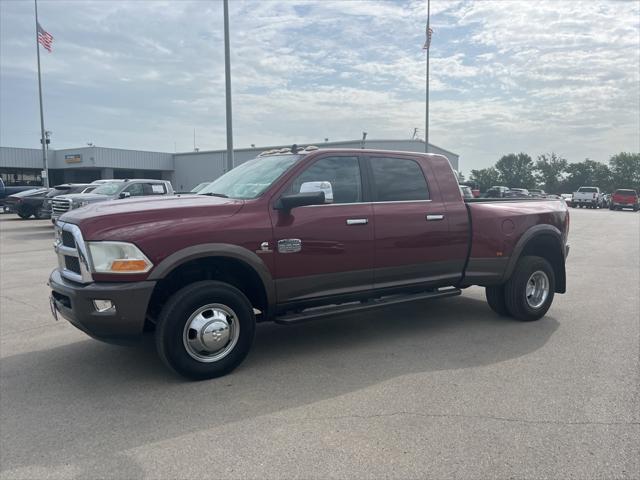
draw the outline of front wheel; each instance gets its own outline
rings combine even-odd
[[[34,213],[33,209],[29,206],[24,206],[24,207],[17,209],[16,214],[21,218],[25,220],[30,218]]]
[[[163,308],[158,319],[155,336],[158,354],[165,364],[179,374],[194,380],[210,379],[228,374],[242,362],[250,350],[255,330],[255,319],[252,305],[243,293],[231,285],[216,281],[200,281],[187,286],[175,293]]]
[[[519,260],[511,277],[505,285],[505,301],[507,309],[512,316],[523,321],[530,321],[537,320],[544,316],[552,304],[555,290],[555,277],[554,270],[545,258],[534,256],[525,256]]]

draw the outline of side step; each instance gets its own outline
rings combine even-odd
[[[362,302],[322,307],[307,309],[299,313],[286,314],[275,319],[275,323],[289,325],[339,315],[366,311],[381,307],[423,300],[457,296],[461,294],[461,290],[456,288],[451,287],[430,292],[425,292],[413,294],[397,295],[389,296]]]

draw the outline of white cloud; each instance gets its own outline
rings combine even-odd
[[[640,3],[599,1],[453,1],[432,2],[432,25],[435,31],[431,51],[431,139],[435,144],[460,153],[464,170],[489,164],[508,151],[527,151],[534,155],[554,148],[574,161],[588,157],[601,160],[620,150],[640,150],[638,131],[640,127]],[[230,1],[235,142],[237,146],[358,137],[366,129],[371,137],[409,137],[415,126],[423,129],[425,64],[422,49],[426,16],[425,1]],[[221,2],[179,1],[75,1],[40,2],[40,23],[54,35],[54,54],[43,54],[46,119],[58,148],[93,141],[100,145],[170,150],[191,148],[193,128],[197,127],[200,148],[224,147],[224,70]],[[0,2],[0,144],[37,147],[37,102],[32,6],[29,2]]]

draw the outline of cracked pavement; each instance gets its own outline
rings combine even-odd
[[[548,315],[538,322],[522,323],[496,316],[486,305],[482,288],[469,288],[459,297],[386,308],[379,311],[294,326],[260,325],[250,357],[232,375],[208,382],[186,382],[167,371],[158,360],[149,338],[137,348],[112,347],[92,340],[64,321],[54,322],[49,311],[46,278],[56,262],[52,249],[52,230],[48,221],[22,221],[11,215],[0,215],[0,479],[133,478],[395,478],[640,479],[640,213],[572,209],[567,294],[557,296]]]

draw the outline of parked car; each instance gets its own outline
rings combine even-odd
[[[504,186],[493,186],[485,192],[484,197],[485,198],[504,198],[506,197],[508,192],[509,192],[509,188]]]
[[[519,200],[461,199],[457,180],[446,157],[440,155],[359,149],[295,149],[288,153],[264,154],[233,169],[195,195],[156,197],[92,205],[65,213],[56,224],[56,244],[59,266],[50,276],[52,311],[93,337],[117,343],[139,337],[144,330],[155,330],[156,347],[163,362],[181,375],[196,379],[212,378],[229,373],[242,362],[251,347],[256,321],[274,321],[287,325],[341,314],[354,313],[406,302],[459,295],[463,288],[473,285],[485,286],[489,306],[499,314],[525,321],[540,319],[550,307],[555,293],[566,292],[565,258],[568,253],[569,212],[561,200],[525,199]]]
[[[528,191],[530,196],[534,198],[546,198],[547,195],[545,191],[541,189],[529,189]]]
[[[43,210],[44,218],[50,218],[52,214],[52,207],[53,199],[59,196],[63,195],[81,193],[90,193],[92,192],[101,185],[101,181],[97,181],[89,184],[71,184],[73,183],[62,184],[54,187],[53,191],[49,192],[44,200],[42,208]]]
[[[37,219],[43,219],[50,218],[51,214],[51,202],[53,198],[59,195],[70,193],[85,193],[97,187],[97,185],[79,184],[62,184],[49,189],[40,189],[21,193],[7,197],[7,204],[11,209],[15,213],[23,219],[28,219],[33,216]]]
[[[610,203],[609,201],[610,195],[603,192],[600,192],[599,196],[598,197],[598,208],[608,208]]]
[[[638,194],[636,190],[630,189],[617,189],[612,195],[610,204],[609,208],[612,210],[621,210],[624,208],[631,208],[635,211],[640,210]]]
[[[560,198],[561,198],[565,201],[568,206],[572,206],[572,202],[573,194],[560,194]]]
[[[10,208],[6,206],[6,201],[7,197],[11,196],[18,193],[26,191],[41,189],[42,187],[24,185],[22,186],[6,186],[2,178],[0,176],[0,211],[9,213]]]
[[[459,188],[463,198],[467,199],[471,199],[475,198],[473,194],[472,189],[468,186],[464,185],[460,185]]]
[[[160,180],[138,179],[112,180],[102,182],[97,188],[90,193],[63,195],[58,196],[52,199],[52,212],[51,216],[54,223],[65,212],[91,204],[110,200],[130,198],[131,197],[157,195],[173,195],[173,189],[169,181]]]
[[[30,211],[30,205],[33,203],[42,203],[42,200],[48,191],[48,189],[40,187],[42,188],[26,190],[12,194],[5,199],[4,204],[5,213],[17,213],[21,218],[26,219],[30,217],[34,212]],[[24,213],[28,211],[28,215]]]
[[[509,198],[528,197],[530,196],[528,191],[527,189],[519,188],[511,188],[506,192],[505,197]]]
[[[578,191],[573,193],[572,200],[572,207],[581,207],[594,208],[598,208],[598,202],[600,191],[598,187],[582,186],[584,187],[580,187]]]

